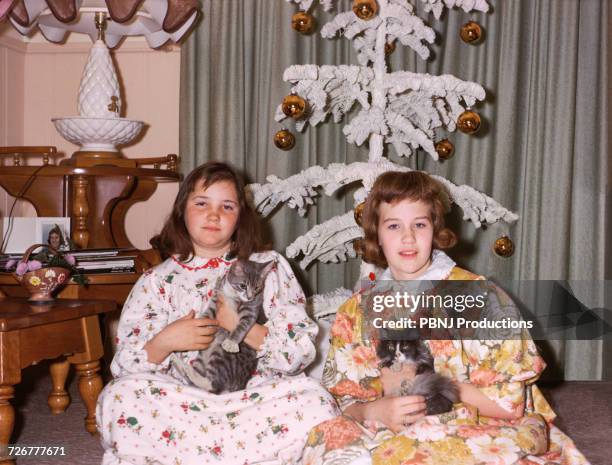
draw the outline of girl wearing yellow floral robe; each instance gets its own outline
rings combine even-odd
[[[565,434],[552,424],[555,415],[534,382],[546,366],[531,339],[517,340],[433,340],[425,341],[433,356],[436,371],[455,380],[474,384],[488,397],[510,412],[524,410],[524,416],[515,420],[502,420],[480,416],[476,410],[465,404],[455,404],[453,411],[445,414],[428,416],[412,424],[396,435],[383,424],[361,424],[346,415],[324,422],[311,430],[304,456],[304,464],[332,465],[344,457],[357,461],[370,455],[374,465],[490,465],[508,465],[517,463],[523,465],[588,465],[587,461]],[[361,294],[356,294],[339,308],[331,333],[331,346],[324,370],[323,384],[334,396],[343,410],[354,402],[370,402],[381,397],[383,390],[375,347],[362,336],[362,321]],[[483,279],[457,267],[453,267],[446,279]],[[503,306],[512,304],[508,297],[501,291],[497,295]]]
[[[456,381],[461,391],[462,403],[455,404],[452,411],[438,415],[415,414],[399,428],[389,428],[392,412],[362,413],[370,405],[380,410],[381,406],[400,405],[382,402],[388,376],[379,367],[375,339],[363,334],[364,308],[360,291],[339,308],[331,332],[331,344],[323,374],[323,384],[335,397],[345,415],[320,424],[310,431],[303,457],[303,464],[334,465],[510,465],[589,465],[570,439],[553,424],[554,413],[534,383],[546,366],[526,330],[518,340],[431,340],[425,341],[434,358],[435,371]],[[470,280],[485,279],[461,269],[442,251],[431,249],[433,240],[443,227],[435,217],[436,204],[432,202],[431,222],[422,227],[426,213],[410,194],[400,193],[407,186],[417,186],[414,190],[420,194],[429,190],[440,197],[441,191],[420,173],[391,173],[380,176],[370,193],[364,211],[364,230],[368,241],[368,221],[374,224],[375,244],[382,249],[389,266],[382,275],[371,279]],[[513,303],[503,291],[491,284],[488,299],[502,311],[516,311]],[[415,273],[414,261],[401,261],[410,253],[418,259],[422,244],[429,245],[429,260]],[[394,191],[410,201],[404,205],[394,200]],[[429,226],[433,231],[420,242],[419,236]],[[403,235],[395,243],[387,234]],[[407,403],[418,402],[411,397],[405,397]],[[410,229],[408,233],[396,233],[403,228]],[[389,230],[375,233],[390,224]],[[425,407],[420,402],[414,409]],[[399,249],[400,257],[392,256]],[[378,219],[379,206],[382,211]]]

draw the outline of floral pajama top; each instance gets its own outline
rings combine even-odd
[[[380,423],[361,424],[346,415],[325,422],[310,430],[303,464],[339,465],[343,463],[386,465],[537,465],[589,465],[570,439],[552,424],[554,413],[534,383],[546,365],[526,332],[522,340],[431,340],[425,341],[434,357],[435,371],[461,382],[470,382],[506,410],[515,411],[524,408],[525,415],[517,420],[501,420],[480,416],[475,408],[457,403],[451,412],[424,417],[396,435]],[[362,333],[363,310],[360,306],[361,298],[359,292],[339,308],[331,333],[331,345],[323,375],[323,384],[334,396],[343,410],[352,403],[373,401],[383,396],[383,390],[375,347]],[[484,279],[457,267],[452,267],[442,279],[467,280]],[[514,306],[508,296],[497,288],[497,298],[502,309]]]
[[[173,367],[169,356],[159,364],[149,363],[143,346],[166,326],[194,309],[198,318],[207,307],[218,279],[226,273],[232,261],[224,258],[205,259],[196,257],[186,264],[173,257],[145,273],[135,285],[123,308],[117,338],[118,349],[110,368],[115,378],[106,386],[99,398],[97,408],[97,420],[103,446],[105,450],[103,464],[169,464],[178,465],[219,463],[243,465],[259,463],[274,464],[299,461],[310,427],[338,415],[338,409],[332,397],[316,381],[305,376],[302,372],[315,358],[314,340],[319,327],[306,316],[304,295],[289,265],[284,258],[274,251],[251,255],[251,260],[262,262],[274,259],[277,263],[266,279],[264,302],[268,333],[257,355],[259,359],[256,372],[244,391],[215,395],[189,385]],[[178,353],[187,362],[196,358],[198,351]]]

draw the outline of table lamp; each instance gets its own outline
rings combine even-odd
[[[93,42],[81,79],[78,98],[78,116],[52,118],[56,130],[67,140],[81,147],[73,156],[72,162],[111,162],[122,158],[117,147],[131,143],[143,129],[144,122],[120,117],[122,102],[116,71],[108,49],[118,46],[125,36],[144,36],[151,48],[158,48],[170,40],[177,42],[191,29],[199,14],[199,4],[196,0],[0,0],[0,21],[8,18],[12,25],[23,35],[29,35],[37,26],[46,39],[52,42],[62,42],[69,31],[89,35]]]

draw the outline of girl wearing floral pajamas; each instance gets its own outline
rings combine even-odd
[[[111,366],[114,379],[105,388],[98,399],[97,420],[104,450],[103,465],[128,464],[167,464],[180,465],[219,463],[242,465],[260,463],[293,463],[300,458],[309,428],[339,414],[334,399],[316,382],[301,372],[315,357],[314,339],[319,328],[305,314],[303,293],[285,258],[272,251],[256,253],[258,235],[254,214],[246,202],[242,182],[226,164],[210,162],[194,170],[181,185],[172,213],[160,235],[152,240],[167,260],[142,275],[124,305],[117,336],[118,349]],[[236,315],[221,303],[215,320],[201,318],[209,303],[218,279],[227,272],[235,257],[243,257],[260,262],[275,260],[277,264],[267,276],[264,292],[264,308],[268,321],[265,325],[254,325],[244,341],[257,350],[258,367],[245,390],[216,396],[190,385],[170,363],[170,354],[176,353],[187,362],[193,360],[199,351],[209,346],[219,325],[230,332],[237,324]]]
[[[335,397],[344,413],[341,417],[326,421],[311,430],[304,454],[304,464],[445,465],[589,465],[570,439],[552,424],[554,413],[534,383],[545,366],[527,332],[519,340],[425,340],[433,356],[436,371],[455,380],[459,389],[461,402],[446,414],[426,416],[424,399],[419,396],[390,397],[383,393],[394,391],[401,381],[402,374],[379,366],[376,350],[377,339],[363,323],[366,314],[361,302],[368,290],[362,290],[339,308],[331,333],[331,345],[323,375],[323,384]],[[389,172],[379,176],[368,197],[363,214],[364,239],[359,246],[365,260],[386,269],[377,279],[398,280],[468,280],[485,279],[460,268],[439,249],[451,246],[456,242],[454,234],[444,227],[443,216],[448,209],[448,197],[441,186],[422,172]],[[487,284],[489,305],[502,312],[516,312],[514,304],[502,290]]]

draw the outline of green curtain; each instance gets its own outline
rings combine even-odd
[[[476,107],[485,125],[476,137],[455,133],[448,135],[456,147],[454,159],[439,164],[424,154],[400,161],[389,147],[390,159],[443,176],[458,184],[468,184],[488,194],[522,216],[514,226],[493,225],[482,231],[461,220],[460,212],[453,212],[451,222],[461,239],[461,245],[450,252],[460,265],[503,283],[508,280],[564,279],[582,281],[571,288],[587,306],[604,306],[602,282],[612,270],[604,250],[610,241],[610,213],[606,209],[606,184],[608,177],[607,132],[608,70],[607,66],[608,0],[488,0],[493,9],[487,14],[446,11],[439,22],[429,15],[426,20],[439,34],[430,60],[424,61],[399,44],[389,61],[391,71],[406,70],[436,74],[452,73],[460,78],[481,83],[487,90],[487,101]],[[245,171],[250,182],[264,182],[267,175],[287,177],[310,166],[367,159],[367,148],[346,144],[341,125],[330,122],[296,134],[296,147],[286,153],[272,144],[273,134],[282,127],[272,119],[276,108],[290,87],[281,80],[284,69],[293,64],[358,64],[349,40],[325,40],[317,33],[305,37],[291,30],[290,19],[297,8],[283,0],[204,0],[204,19],[182,48],[180,145],[183,172],[208,160],[224,160]],[[549,352],[557,368],[568,379],[600,379],[611,375],[610,341],[550,341],[544,349]],[[275,249],[281,250],[314,225],[352,208],[352,197],[348,191],[338,198],[321,198],[304,219],[285,206],[273,214],[268,223],[268,235]],[[299,276],[307,292],[325,292],[340,286],[351,288],[358,274],[358,261],[347,264],[315,265]],[[476,47],[463,43],[458,36],[461,25],[471,19],[482,24],[486,39]],[[503,259],[491,252],[494,240],[507,232],[517,246],[513,258]],[[332,17],[319,7],[314,12],[320,26]],[[351,1],[341,0],[337,3],[340,10],[350,9]],[[422,2],[415,2],[423,18]]]

